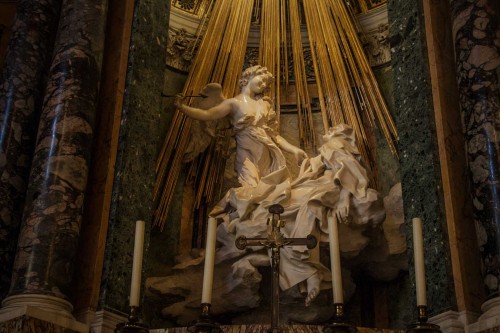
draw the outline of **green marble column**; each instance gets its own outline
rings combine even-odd
[[[388,3],[392,57],[394,99],[396,107],[395,118],[400,140],[398,145],[408,248],[410,263],[410,278],[412,286],[411,299],[404,302],[416,318],[416,310],[411,223],[412,217],[420,217],[423,221],[424,249],[427,284],[427,293],[428,309],[431,316],[451,309],[456,308],[451,270],[451,261],[447,239],[444,206],[435,129],[431,87],[425,40],[425,28],[423,24],[423,13],[420,1],[390,0]]]
[[[126,93],[124,99],[118,151],[115,170],[115,176],[104,262],[103,280],[101,286],[99,308],[116,313],[128,314],[135,225],[136,220],[145,220],[146,224],[144,269],[147,269],[148,246],[154,206],[152,198],[153,188],[156,176],[155,166],[173,111],[165,108],[167,100],[161,97],[165,80],[173,80],[165,76],[165,51],[167,43],[170,1],[156,0],[142,0],[136,2],[133,24],[126,84]]]

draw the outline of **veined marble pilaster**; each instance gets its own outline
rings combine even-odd
[[[438,152],[429,68],[424,39],[425,29],[422,20],[422,9],[419,1],[389,0],[388,4],[392,58],[394,97],[396,108],[396,124],[399,136],[398,146],[400,161],[407,240],[410,263],[410,279],[413,286],[410,298],[397,311],[401,313],[408,311],[416,317],[413,257],[412,245],[411,218],[420,217],[423,221],[424,251],[427,282],[427,297],[430,315],[456,307],[451,268],[451,260],[446,231],[441,175],[438,163]]]
[[[428,322],[439,326],[442,333],[461,333],[467,330],[468,325],[472,322],[476,321],[478,316],[477,314],[466,311],[459,312],[455,311],[446,311],[430,318]]]
[[[101,285],[100,307],[115,312],[129,313],[128,299],[130,288],[135,221],[140,219],[146,222],[144,271],[148,270],[150,264],[149,259],[150,220],[153,215],[153,202],[152,198],[155,176],[155,165],[167,127],[174,113],[166,109],[166,103],[172,101],[161,97],[163,87],[171,85],[176,89],[163,91],[168,94],[180,91],[182,82],[177,78],[182,75],[174,73],[170,77],[166,77],[165,62],[165,50],[167,43],[170,7],[170,1],[157,0],[136,1],[132,31],[131,43],[127,70],[126,93],[124,97],[112,199],[110,206],[109,224],[104,261],[103,278]],[[170,257],[177,245],[177,241],[161,242],[161,247],[152,246],[153,251],[158,251]],[[168,228],[162,233],[156,232],[158,237],[174,237]],[[145,304],[143,308],[148,316],[154,316],[155,311],[147,311]],[[171,250],[166,250],[164,246],[171,246]]]
[[[26,204],[12,278],[11,295],[24,294],[44,294],[66,299],[71,295],[72,276],[78,240],[90,156],[100,74],[100,70],[104,41],[104,32],[107,4],[107,0],[68,0],[63,3],[58,34],[38,130],[38,135],[27,194]]]
[[[128,322],[128,318],[125,316],[116,314],[105,310],[102,310],[95,313],[95,318],[91,325],[91,333],[114,333],[117,325],[124,322]]]
[[[491,3],[496,0],[479,0],[473,1],[451,0],[453,20],[453,35],[455,46],[458,85],[460,94],[460,101],[468,159],[468,164],[471,177],[473,208],[474,217],[482,259],[483,277],[485,286],[489,295],[500,297],[500,194],[500,96],[498,71],[500,67],[500,56],[499,13],[494,11]]]
[[[49,66],[60,12],[61,0],[20,0],[17,8],[17,12],[3,69],[3,80],[0,84],[0,231],[0,262],[3,268],[0,273],[0,299],[5,297],[9,289],[11,267],[13,265],[30,167],[33,154],[37,123],[40,114],[45,84],[45,74]]]
[[[4,333],[16,332],[20,333],[37,331],[44,332],[77,332],[84,333],[88,332],[89,327],[82,323],[76,321],[71,314],[73,306],[69,302],[61,298],[47,295],[26,294],[12,296],[5,299],[2,303],[3,308],[0,311],[0,333]]]

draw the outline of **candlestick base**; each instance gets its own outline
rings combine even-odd
[[[194,333],[221,333],[222,331],[219,324],[214,321],[211,316],[210,312],[210,308],[211,304],[209,303],[202,303],[202,312],[199,319],[195,323],[188,327],[188,331]]]
[[[427,322],[428,318],[427,313],[427,306],[423,305],[419,305],[421,306],[417,306],[418,316],[417,322],[408,325],[406,332],[409,333],[441,333],[439,325],[432,324]]]
[[[130,313],[128,318],[128,322],[122,323],[117,324],[114,333],[148,333],[149,329],[147,325],[139,322],[138,313],[139,308],[135,306],[130,306]]]
[[[323,333],[353,333],[357,332],[357,329],[353,322],[347,321],[345,318],[344,307],[344,303],[334,303],[334,314],[333,319],[331,323],[323,327]]]

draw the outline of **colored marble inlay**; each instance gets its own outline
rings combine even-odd
[[[62,9],[58,35],[46,90],[46,95],[38,129],[38,134],[26,199],[26,206],[14,268],[11,294],[28,293],[47,294],[67,299],[71,294],[72,275],[83,209],[84,193],[86,187],[100,74],[100,70],[104,41],[104,29],[107,0],[92,0],[90,1],[67,1]]]
[[[441,185],[441,176],[439,170],[437,145],[434,131],[435,127],[429,69],[424,41],[424,26],[421,21],[422,13],[417,1],[390,0],[388,4],[394,87],[393,91],[396,108],[396,124],[400,138],[398,146],[400,160],[402,185],[408,249],[410,260],[410,276],[412,288],[415,288],[413,261],[411,222],[412,217],[419,217],[423,219],[424,250],[427,284],[427,298],[430,314],[438,313],[455,306],[455,301],[449,249],[447,241],[443,196]],[[414,289],[409,302],[407,299],[407,312],[416,315]]]
[[[165,49],[167,45],[170,2],[161,0],[136,1],[127,73],[126,92],[124,99],[119,142],[115,170],[115,176],[110,213],[108,234],[105,253],[103,278],[101,286],[100,307],[124,313],[128,312],[128,299],[130,288],[135,221],[143,219],[147,222],[144,248],[148,249],[150,224],[153,213],[153,202],[152,195],[156,175],[155,166],[169,122],[174,112],[165,108],[165,102],[170,99],[160,97],[164,86],[165,58]],[[145,250],[144,270],[147,270],[149,250]],[[163,256],[173,255],[161,248],[155,251],[162,251]]]
[[[0,299],[5,297],[9,289],[11,267],[13,265],[25,196],[35,141],[37,121],[40,114],[47,70],[49,66],[60,12],[61,0],[24,0],[18,2],[16,19],[13,26],[7,55],[5,59],[3,70],[3,80],[0,84],[0,261],[5,269],[0,270]]]
[[[498,71],[500,67],[500,37],[499,14],[492,7],[492,3],[497,0],[486,1],[482,0],[472,1],[456,0],[451,2],[453,17],[453,33],[457,63],[457,76],[460,95],[460,100],[467,151],[468,164],[471,177],[474,219],[478,236],[478,243],[482,257],[483,278],[488,294],[500,293],[500,195],[500,116],[500,96]]]

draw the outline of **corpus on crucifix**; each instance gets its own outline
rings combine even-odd
[[[269,211],[273,217],[268,219],[267,224],[271,226],[271,230],[266,238],[259,237],[253,238],[248,238],[244,236],[238,237],[236,241],[236,247],[241,250],[243,250],[250,246],[264,246],[270,250],[271,254],[272,280],[272,297],[271,301],[272,313],[271,328],[269,332],[279,332],[279,277],[280,251],[283,246],[306,246],[309,250],[317,246],[317,240],[313,235],[309,235],[305,238],[288,238],[284,237],[280,230],[284,225],[285,221],[280,220],[280,216],[284,211],[283,206],[276,204],[269,207]]]
[[[176,99],[175,104],[179,110],[188,116],[204,123],[207,138],[200,141],[209,141],[209,136],[213,134],[214,121],[229,120],[236,143],[235,168],[240,186],[231,188],[208,215],[223,222],[218,225],[217,239],[222,245],[217,251],[218,261],[247,256],[249,250],[239,250],[234,244],[239,235],[249,238],[265,238],[269,234],[266,222],[269,208],[276,203],[284,207],[282,218],[288,222],[281,230],[285,238],[305,238],[312,233],[321,241],[328,242],[328,215],[333,213],[342,224],[349,225],[368,226],[380,223],[384,217],[383,205],[376,191],[368,188],[369,178],[361,162],[353,129],[343,123],[330,128],[323,137],[324,142],[317,156],[311,158],[301,149],[289,143],[278,133],[276,115],[269,100],[264,94],[273,81],[273,75],[263,66],[253,66],[243,71],[240,81],[241,92],[233,98],[225,99],[218,84],[208,84],[201,93],[205,96],[202,102],[206,109],[182,104],[182,96]],[[331,271],[320,262],[319,254],[305,246],[283,247],[280,254],[279,286],[284,290],[300,284],[305,292],[305,306],[309,305],[316,298],[323,286],[322,281],[331,281]],[[291,153],[301,167],[298,176],[292,180],[283,151]],[[269,265],[269,260],[251,261],[254,266]],[[252,248],[253,254],[266,247],[261,244],[261,248]],[[238,261],[233,266],[238,270]]]
[[[360,158],[369,163],[369,136],[364,129],[379,124],[390,148],[395,152],[396,131],[364,52],[352,19],[342,1],[332,0],[291,1],[217,0],[212,8],[210,18],[180,97],[175,102],[179,111],[174,114],[159,160],[154,196],[158,203],[153,223],[161,228],[166,225],[170,203],[173,199],[177,182],[184,172],[193,186],[184,188],[183,209],[196,212],[193,221],[182,221],[181,234],[185,240],[179,266],[195,265],[203,260],[196,248],[202,246],[202,234],[206,224],[205,204],[211,206],[227,190],[218,204],[208,213],[211,227],[217,220],[213,304],[224,304],[224,308],[211,307],[216,314],[244,311],[260,307],[262,297],[259,292],[262,277],[257,267],[271,265],[265,246],[239,250],[234,244],[239,235],[251,238],[267,237],[266,222],[270,205],[279,204],[285,208],[281,218],[287,222],[281,230],[285,238],[303,238],[312,233],[321,242],[328,242],[328,216],[335,216],[338,223],[340,256],[344,262],[356,259],[359,266],[364,262],[358,257],[373,256],[375,252],[363,250],[379,239],[385,211],[377,192],[368,188],[368,178]],[[282,248],[279,281],[283,296],[293,295],[293,306],[302,307],[297,291],[301,293],[308,308],[303,313],[318,313],[320,290],[331,287],[331,271],[321,263],[319,246],[314,249],[299,246]],[[281,125],[293,118],[292,114],[280,115],[280,106],[291,103],[295,96],[297,131],[291,134],[318,156],[310,156],[284,139],[290,132],[280,135],[278,123],[281,117]],[[198,286],[185,285],[192,292],[186,299],[164,309],[170,316],[187,318],[185,309],[198,302]],[[260,27],[260,42],[257,59],[250,57],[248,41],[254,22]],[[225,185],[229,171],[224,166],[235,155],[235,166],[239,184]],[[355,286],[350,275],[345,272],[344,295],[347,301]],[[298,322],[311,322],[300,315],[289,313],[288,317]],[[248,68],[240,75],[239,70],[245,62],[263,65]],[[184,283],[179,272],[175,285]],[[315,149],[321,145],[319,133],[324,133],[322,148]],[[192,162],[188,170],[183,162]],[[328,266],[324,251],[322,261]],[[298,173],[292,164],[299,164]],[[314,76],[314,88],[309,84]],[[305,32],[309,43],[304,43]]]

